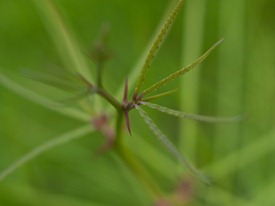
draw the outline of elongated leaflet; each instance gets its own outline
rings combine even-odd
[[[49,141],[36,147],[28,153],[24,155],[0,173],[0,181],[1,181],[7,176],[13,172],[20,167],[24,165],[31,160],[43,153],[57,146],[62,145],[75,139],[83,137],[90,132],[94,130],[91,126],[90,123],[89,125],[85,125],[77,129],[75,129]]]
[[[194,68],[206,58],[223,40],[223,38],[216,43],[208,50],[201,56],[195,61],[187,66],[171,74],[165,78],[161,80],[155,84],[146,89],[142,92],[143,96],[150,93],[150,92],[154,91],[163,86],[167,84],[176,78],[180,76],[181,76],[189,71]]]
[[[142,98],[142,101],[146,102],[154,100],[159,98],[173,93],[179,90],[175,89],[167,92],[162,93],[152,96],[146,98]]]
[[[141,103],[151,108],[155,109],[164,113],[182,118],[199,121],[210,123],[227,123],[239,121],[243,119],[243,117],[241,116],[223,117],[218,117],[206,116],[188,113],[181,112],[155,104],[154,104],[147,102],[143,102]]]
[[[69,71],[65,70],[63,71],[59,69],[54,68],[54,70],[44,71],[26,70],[22,70],[22,75],[28,78],[45,84],[56,88],[62,90],[69,92],[76,92],[83,91],[87,88],[83,81],[76,75],[75,75]]]
[[[170,141],[166,136],[166,135],[162,133],[162,132],[153,121],[147,114],[146,112],[141,109],[138,105],[135,105],[135,107],[138,111],[141,116],[152,131],[155,135],[166,147],[178,160],[181,163],[196,177],[202,181],[208,184],[210,183],[210,182],[209,178],[196,169],[187,159],[184,155],[177,150],[177,149]]]
[[[137,84],[135,88],[135,90],[134,95],[137,96],[143,83],[144,83],[146,76],[147,73],[156,54],[159,48],[159,47],[163,41],[163,40],[167,34],[168,31],[174,21],[175,18],[180,10],[180,9],[184,2],[184,0],[180,0],[168,18],[165,22],[153,44],[151,48],[143,66],[141,70]]]
[[[34,103],[44,107],[50,110],[55,111],[64,115],[86,122],[90,120],[90,115],[79,110],[74,108],[68,108],[62,107],[61,103],[54,102],[50,100],[43,96],[41,96],[17,83],[9,78],[7,76],[0,72],[0,84],[12,91]],[[4,70],[0,66],[0,70]]]
[[[54,44],[57,49],[62,60],[67,69],[72,71],[76,71],[90,80],[92,80],[92,76],[90,72],[89,66],[83,57],[81,50],[78,46],[77,42],[74,37],[73,33],[60,14],[56,6],[54,1],[44,0],[40,1],[32,0],[33,3],[37,8],[44,22],[47,29],[53,40]]]

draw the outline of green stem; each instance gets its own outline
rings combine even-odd
[[[127,148],[125,144],[123,144],[122,134],[123,122],[123,114],[124,110],[123,108],[123,104],[120,102],[106,91],[106,90],[102,88],[98,88],[97,87],[96,92],[105,99],[116,108],[117,112],[116,129],[116,139],[115,143],[114,148],[116,152],[121,159],[133,173],[143,184],[148,190],[154,199],[155,200],[159,199],[158,198],[163,196],[162,193],[159,188],[155,181],[142,165],[134,156],[131,151]]]
[[[122,136],[123,122],[123,112],[119,111],[118,112],[118,113],[116,125],[116,135],[115,150],[118,155],[125,164],[132,172],[142,183],[149,192],[153,198],[155,200],[156,200],[163,196],[162,193],[159,188],[155,181],[150,175],[147,171],[132,153],[126,146],[123,142]]]
[[[133,173],[142,183],[147,189],[153,198],[155,200],[159,199],[159,198],[164,196],[162,192],[160,191],[159,187],[156,183],[154,179],[152,178],[139,161],[135,158],[131,152],[121,141],[118,145],[117,143],[116,151],[119,156],[127,166]]]
[[[103,67],[103,63],[102,62],[98,62],[97,65],[97,85],[99,88],[103,88],[102,77]]]
[[[117,111],[121,112],[123,107],[122,103],[120,102],[110,94],[104,89],[99,87],[100,88],[96,88],[96,92],[111,104]]]
[[[118,110],[116,125],[116,143],[115,141],[116,147],[120,147],[119,146],[122,142],[122,137],[121,139],[122,135],[123,119],[123,112],[119,111]]]

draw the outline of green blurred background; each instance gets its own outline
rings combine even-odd
[[[199,167],[216,180],[216,185],[209,187],[199,183],[187,205],[275,205],[275,175],[275,127],[275,68],[275,31],[274,27],[275,11],[275,0],[188,0],[184,6],[152,66],[145,83],[146,87],[194,60],[221,37],[226,38],[222,44],[200,67],[164,88],[164,90],[179,88],[178,92],[168,97],[155,101],[162,105],[184,111],[214,116],[249,114],[242,123],[224,124],[204,124],[182,120],[152,111],[146,110],[168,137]],[[48,151],[17,170],[0,183],[0,206],[64,205],[68,206],[83,205],[152,205],[150,196],[121,161],[111,151],[97,158],[93,154],[104,141],[100,134],[94,133],[85,137]],[[91,0],[59,0],[55,1],[62,14],[70,25],[84,55],[98,36],[102,24],[108,22],[111,26],[110,46],[114,54],[113,59],[107,64],[104,79],[107,89],[113,93],[117,90],[144,51],[163,15],[176,1],[160,0],[140,1],[112,0],[107,1]],[[30,0],[0,0],[0,63],[1,71],[17,82],[33,90],[54,100],[60,100],[60,94],[48,87],[25,79],[19,73],[23,68],[43,70],[51,65],[63,66],[55,47],[39,15],[39,11]],[[82,122],[69,118],[48,110],[21,97],[0,84],[0,98],[1,102],[0,117],[0,171],[34,147],[82,125]],[[172,192],[179,182],[179,170],[174,159],[155,138],[136,113],[131,112],[132,129],[137,138],[124,135],[129,145],[154,176],[167,193]],[[87,59],[92,70],[94,65]]]

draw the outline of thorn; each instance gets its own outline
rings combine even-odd
[[[132,137],[132,135],[130,125],[129,115],[128,111],[125,111],[124,113],[126,125],[129,133]]]

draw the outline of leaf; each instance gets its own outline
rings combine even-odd
[[[26,69],[22,71],[22,75],[28,78],[48,85],[64,91],[71,92],[79,92],[85,90],[86,90],[87,86],[83,80],[79,77],[68,71],[63,70],[54,68],[54,70],[52,69],[45,71],[38,71],[28,70]]]
[[[48,0],[43,0],[39,1],[35,0],[32,0],[33,4],[35,5],[40,16],[44,23],[47,30],[53,41],[54,45],[58,51],[58,52],[63,64],[65,65],[68,70],[77,72],[83,76],[91,82],[96,82],[95,77],[91,74],[90,67],[86,61],[79,45],[72,30],[69,25],[64,19],[56,5],[56,1]],[[96,110],[100,110],[102,106],[102,101],[99,97],[95,99],[93,108]]]
[[[272,129],[271,131],[261,136],[257,137],[257,139],[249,142],[242,148],[233,151],[224,157],[220,158],[219,160],[212,163],[212,164],[205,167],[205,170],[210,172],[217,179],[221,179],[230,175],[238,172],[250,167],[252,165],[257,165],[259,162],[264,161],[267,156],[273,154],[275,146],[275,129]],[[239,163],[236,165],[236,161]]]
[[[178,160],[181,163],[196,177],[205,183],[210,184],[210,182],[209,178],[196,169],[187,159],[183,154],[178,151],[178,150],[162,132],[148,115],[145,111],[144,111],[137,105],[135,105],[135,107],[138,111],[141,116],[157,138],[164,144],[170,153],[172,153]]]
[[[150,50],[143,66],[140,73],[138,81],[135,88],[134,97],[132,98],[135,98],[139,93],[141,87],[145,80],[146,76],[147,73],[156,54],[160,46],[167,34],[175,18],[180,10],[180,9],[184,2],[184,0],[180,0],[171,13],[168,18],[165,22],[155,40]]]
[[[23,70],[22,74],[26,77],[33,80],[37,81],[61,90],[67,92],[71,92],[70,97],[63,99],[58,100],[55,102],[62,104],[70,104],[83,99],[86,98],[91,95],[95,94],[95,89],[93,85],[84,77],[80,74],[73,74],[73,72],[69,72],[68,70],[63,70],[59,68],[54,68],[54,70],[52,69],[45,71],[43,71]]]
[[[243,119],[243,116],[222,117],[220,117],[204,116],[195,114],[187,113],[182,112],[178,111],[165,107],[159,105],[146,102],[142,102],[142,104],[154,109],[158,110],[158,111],[182,118],[204,122],[211,123],[230,123],[239,121]]]
[[[33,4],[37,7],[38,11],[42,18],[48,31],[51,36],[55,46],[56,47],[63,62],[67,69],[72,71],[76,71],[87,78],[87,79],[91,80],[92,76],[89,70],[89,67],[85,60],[80,48],[79,48],[78,44],[75,39],[73,33],[60,14],[60,13],[55,5],[54,1],[50,0],[40,0],[42,1],[33,0]]]
[[[179,90],[175,89],[167,92],[162,93],[152,96],[146,98],[142,98],[142,101],[145,102],[151,101],[159,98],[170,94],[175,92]]]
[[[75,139],[78,138],[82,137],[93,130],[93,129],[90,124],[89,124],[79,128],[66,133],[62,135],[36,147],[28,153],[20,158],[12,164],[5,169],[5,170],[0,173],[0,181],[1,181],[6,177],[12,173],[14,171],[21,166],[25,165],[28,162],[41,154],[57,146],[62,145]]]
[[[53,111],[55,111],[64,115],[72,117],[86,122],[90,120],[90,115],[83,112],[79,110],[71,108],[65,108],[61,107],[61,105],[48,99],[44,97],[39,95],[15,82],[7,77],[2,73],[0,73],[0,84],[1,84],[10,90],[23,97],[35,103]]]
[[[150,50],[152,44],[159,33],[165,21],[168,17],[169,15],[170,9],[166,9],[161,18],[161,20],[158,24],[157,28],[154,31],[148,43],[147,43],[145,48],[141,54],[137,61],[130,70],[130,73],[127,75],[129,80],[129,90],[135,87],[135,83],[138,79],[139,78],[140,68],[142,68],[144,62],[147,56],[147,54]],[[123,92],[124,88],[124,83],[122,84],[120,84],[114,96],[118,99],[121,99],[122,97]],[[171,8],[171,6],[173,3],[174,2],[169,2],[169,6],[167,7]],[[111,106],[110,104],[107,110],[111,112]]]
[[[203,61],[204,61],[207,56],[224,40],[222,39],[216,43],[208,50],[201,56],[195,61],[187,66],[171,74],[165,78],[161,80],[155,84],[144,90],[142,93],[143,96],[148,94],[153,91],[154,91],[167,84],[176,78],[180,76],[181,76],[189,71],[194,68]]]

